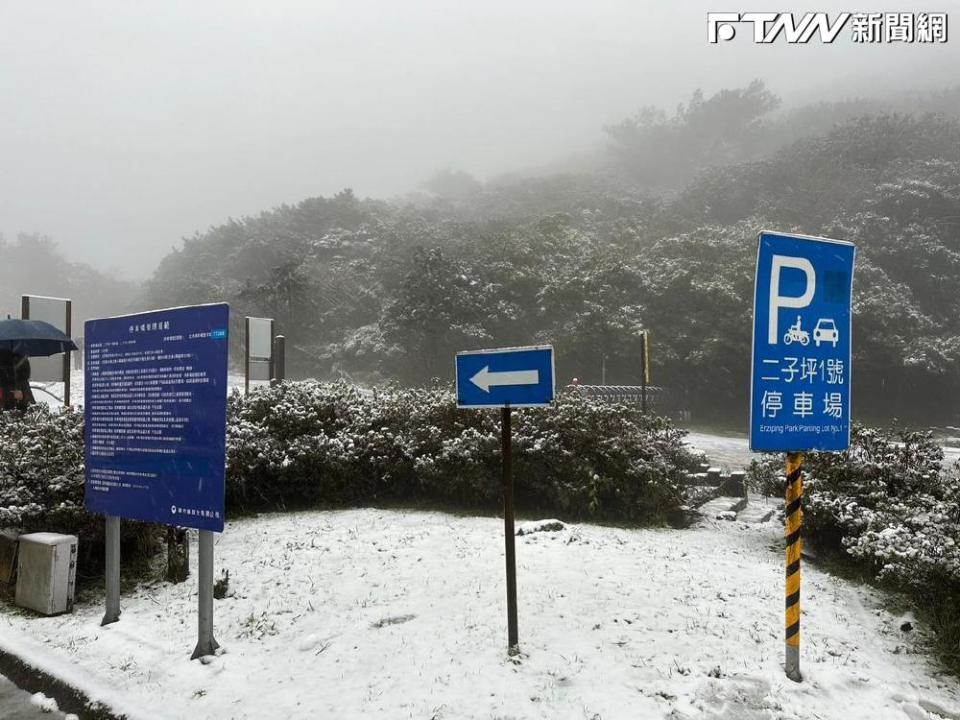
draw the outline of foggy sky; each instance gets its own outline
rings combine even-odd
[[[960,83],[960,8],[952,16],[947,45],[862,46],[851,44],[847,30],[835,44],[753,46],[745,30],[729,45],[707,44],[706,11],[784,10],[783,3],[626,0],[347,1],[304,0],[169,2],[13,2],[2,0],[0,7],[0,231],[10,240],[20,231],[51,234],[68,256],[133,278],[146,276],[181,237],[240,216],[351,186],[358,195],[385,197],[411,190],[439,168],[464,169],[483,179],[602,146],[601,128],[650,103],[672,108],[698,87],[708,93],[761,78],[789,104],[943,86]],[[790,4],[793,11],[951,11],[955,3],[871,2],[819,2],[810,7]]]

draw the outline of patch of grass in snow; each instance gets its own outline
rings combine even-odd
[[[237,635],[238,639],[247,639],[260,640],[266,636],[277,635],[279,632],[274,621],[269,618],[265,612],[261,612],[259,615],[252,613],[240,624],[240,628]]]
[[[407,615],[392,616],[386,617],[372,623],[371,627],[375,629],[380,629],[387,626],[401,624],[408,622],[416,618],[416,614],[405,614]]]

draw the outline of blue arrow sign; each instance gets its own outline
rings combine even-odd
[[[845,450],[849,445],[851,381],[851,300],[855,247],[849,242],[765,232],[759,236],[755,291],[751,396],[750,448],[755,451]]]
[[[553,350],[551,346],[536,346],[460,352],[456,357],[456,372],[457,404],[459,408],[524,407],[549,405],[554,400],[554,373]]]

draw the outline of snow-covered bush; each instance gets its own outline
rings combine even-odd
[[[447,388],[417,389],[387,388],[368,393],[349,385],[306,381],[265,389],[245,398],[235,393],[229,400],[228,465],[228,504],[244,507],[270,507],[428,500],[463,506],[492,506],[500,497],[500,431],[498,413],[457,410],[453,392]],[[573,516],[655,523],[682,502],[682,478],[699,460],[682,445],[683,433],[659,418],[647,418],[633,408],[592,403],[577,396],[561,396],[552,408],[517,410],[514,415],[514,463],[518,506]]]
[[[425,501],[466,508],[496,507],[502,494],[499,413],[457,410],[454,395],[448,388],[363,390],[353,385],[294,381],[243,396],[235,393],[228,400],[227,511]],[[514,473],[518,507],[564,516],[655,523],[682,503],[682,477],[700,461],[682,445],[683,433],[662,419],[646,417],[632,408],[591,403],[577,396],[561,396],[552,408],[519,410],[514,413]],[[81,572],[94,571],[102,562],[103,520],[83,510],[83,413],[76,411],[52,411],[37,405],[25,413],[0,413],[0,527],[57,531],[81,536]],[[155,549],[149,525],[123,522],[124,559],[147,556]]]
[[[83,413],[71,411],[52,412],[43,405],[35,405],[26,413],[0,411],[0,525],[29,528],[45,522],[70,524],[85,522],[83,516]]]
[[[856,426],[852,433],[850,450],[842,453],[807,453],[804,464],[804,536],[822,549],[837,549],[874,570],[879,578],[906,590],[923,602],[944,593],[960,593],[960,479],[957,468],[942,469],[943,453],[929,432],[886,431]],[[752,467],[753,480],[772,494],[783,494],[783,457],[770,457]]]
[[[83,413],[75,410],[50,410],[44,405],[35,405],[26,412],[0,412],[0,527],[12,527],[26,532],[47,531],[78,535],[79,539],[78,571],[82,577],[102,566],[104,526],[102,518],[84,511],[84,436]],[[122,527],[122,542],[125,561],[144,559],[154,551],[153,534],[150,527],[141,523],[123,522]]]

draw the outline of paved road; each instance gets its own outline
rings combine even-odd
[[[65,716],[61,713],[45,713],[30,703],[30,695],[14,685],[6,678],[0,675],[0,717],[4,720],[62,720]]]
[[[705,453],[711,463],[722,467],[728,470],[737,470],[747,467],[752,459],[758,459],[760,456],[750,452],[747,437],[743,435],[727,434],[723,435],[696,431],[689,431],[686,440],[688,444],[695,449]],[[943,467],[950,468],[955,462],[960,461],[960,438],[955,437],[939,438],[944,451],[944,458]]]
[[[728,470],[739,470],[749,465],[751,460],[755,457],[749,450],[747,438],[742,435],[721,435],[704,432],[690,431],[686,439],[688,445],[706,454],[710,463]]]

